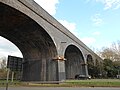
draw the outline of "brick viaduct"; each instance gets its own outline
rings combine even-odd
[[[87,62],[87,60],[93,60],[94,63],[96,59],[97,60],[99,61],[102,59],[98,56],[91,50],[82,42],[70,32],[56,20],[32,0],[0,0],[0,36],[1,36],[9,40],[13,43],[19,48],[23,55],[24,62],[23,65],[23,69],[22,80],[27,81],[59,81],[74,78],[76,74],[88,75]]]

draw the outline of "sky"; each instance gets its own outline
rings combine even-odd
[[[90,48],[96,50],[100,50],[104,47],[108,47],[111,46],[112,43],[117,41],[120,40],[120,34],[119,36],[120,30],[120,0],[33,0],[37,3],[42,7],[51,15],[57,20],[61,23],[71,32],[85,44]],[[2,37],[0,37],[0,56],[12,55],[22,57],[22,54],[21,54],[19,49],[12,43]]]

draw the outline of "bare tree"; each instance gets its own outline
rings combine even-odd
[[[116,41],[118,42],[113,42],[111,46],[112,47],[107,48],[109,47],[105,47],[101,49],[103,50],[99,52],[100,54],[99,55],[104,59],[109,59],[115,61],[120,61],[120,41]]]
[[[111,49],[114,51],[114,58],[115,56],[114,61],[120,61],[120,41],[116,41],[118,42],[113,42],[112,45]]]
[[[6,58],[4,57],[0,57],[0,79],[5,79],[7,74],[6,69]]]
[[[106,48],[104,47],[100,53],[101,53],[101,57],[104,59],[113,59],[114,57],[114,53],[110,48]]]
[[[1,63],[0,61],[1,70],[2,69],[6,68],[7,64],[6,66],[6,58],[5,57],[1,57],[0,59]]]

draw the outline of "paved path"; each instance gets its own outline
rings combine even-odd
[[[120,88],[107,88],[103,87],[99,88],[80,88],[66,87],[67,88],[61,87],[9,87],[8,90],[120,90]],[[2,87],[1,87],[0,86],[0,90],[6,90],[5,86],[4,88]]]

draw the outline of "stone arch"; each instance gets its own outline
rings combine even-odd
[[[58,77],[57,72],[58,74],[57,67],[57,62],[56,62],[53,60],[52,60],[57,54],[57,50],[55,44],[55,43],[52,38],[44,29],[44,28],[37,23],[32,19],[26,15],[19,11],[9,6],[2,3],[0,3],[0,36],[1,36],[9,40],[13,43],[19,48],[23,55],[24,60],[23,67],[23,72],[22,79],[25,81],[54,81],[58,79]]]
[[[92,55],[88,54],[87,57],[87,61],[93,62],[93,59]]]
[[[66,49],[65,51],[65,55],[64,55],[67,60],[65,61],[65,65],[66,79],[74,79],[75,77],[75,75],[80,74],[82,75],[85,74],[85,70],[84,59],[83,55],[79,48],[74,45],[69,45]]]
[[[92,76],[94,72],[93,67],[94,69],[94,63],[93,58],[89,53],[87,56],[87,64],[88,70],[88,74]]]

